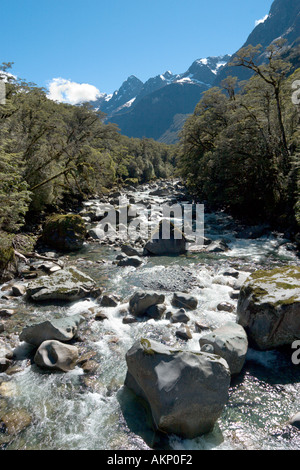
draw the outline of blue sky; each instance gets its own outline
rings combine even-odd
[[[167,70],[177,73],[185,72],[195,59],[235,52],[246,40],[255,25],[255,21],[263,18],[269,11],[273,0],[88,0],[1,0],[1,62],[14,61],[13,74],[47,88],[51,81],[59,78],[77,84],[89,84],[102,92],[110,93],[119,88],[122,82],[130,75],[135,75],[143,81]]]

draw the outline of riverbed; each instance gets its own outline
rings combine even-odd
[[[31,424],[13,437],[0,432],[0,445],[3,449],[52,450],[60,449],[79,450],[133,450],[154,448],[180,450],[223,449],[300,449],[300,432],[286,424],[289,418],[300,410],[300,366],[293,365],[291,360],[292,350],[268,351],[262,352],[249,348],[242,373],[232,380],[228,402],[212,433],[192,440],[171,436],[162,440],[153,432],[143,405],[123,385],[127,370],[125,355],[136,339],[142,337],[154,339],[169,345],[199,352],[199,339],[203,333],[195,327],[196,322],[214,329],[229,320],[235,321],[236,295],[241,285],[254,270],[287,265],[300,265],[296,250],[281,234],[268,233],[258,238],[240,238],[235,222],[228,214],[222,213],[205,213],[204,228],[206,237],[212,240],[225,239],[230,250],[219,253],[192,251],[180,256],[144,257],[142,265],[137,268],[118,266],[115,260],[121,249],[113,245],[102,244],[94,240],[86,242],[81,250],[68,255],[65,260],[90,276],[108,293],[120,297],[119,305],[101,308],[106,317],[103,321],[96,321],[91,313],[100,307],[96,299],[86,298],[70,304],[40,305],[31,303],[23,297],[0,301],[0,308],[16,309],[14,316],[6,321],[6,330],[17,345],[20,370],[10,375],[0,373],[0,387],[5,383],[0,396],[0,404],[10,410],[24,408],[32,418]],[[86,321],[82,328],[79,345],[93,354],[93,359],[99,366],[88,374],[79,366],[67,373],[44,371],[29,361],[17,339],[25,324],[51,318],[79,314],[86,313]],[[175,336],[178,327],[165,318],[160,320],[148,319],[129,324],[123,322],[129,299],[136,290],[153,291],[165,294],[167,311],[174,311],[170,301],[174,292],[189,292],[198,299],[198,309],[189,313],[192,339],[185,341]],[[150,189],[145,186],[132,193],[131,197],[138,201],[149,200]],[[174,194],[169,196],[152,196],[158,205],[167,203]],[[218,310],[218,305],[223,302],[233,305],[233,312]],[[100,205],[101,201],[93,200],[88,204]]]

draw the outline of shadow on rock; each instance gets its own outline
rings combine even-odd
[[[117,396],[125,422],[131,432],[141,437],[151,449],[160,450],[171,450],[168,437],[165,433],[160,433],[154,430],[150,408],[146,401],[141,398],[136,396],[132,391],[125,386],[123,386],[118,392]]]

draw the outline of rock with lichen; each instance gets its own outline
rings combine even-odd
[[[237,310],[237,315],[238,323],[244,327],[248,335],[251,345],[259,349],[264,350],[270,349],[285,345],[290,345],[296,340],[300,338],[300,267],[294,266],[286,266],[267,271],[262,270],[252,273],[242,287],[239,296]]]
[[[67,301],[74,301],[85,297],[91,293],[95,286],[95,282],[87,275],[76,268],[71,266],[50,275],[46,275],[32,281],[28,284],[27,295],[31,300],[38,301],[58,300]]]
[[[61,251],[70,251],[77,250],[81,248],[86,237],[86,228],[85,223],[81,216],[77,214],[68,214],[64,215],[60,214],[56,214],[49,217],[44,225],[41,240],[41,242],[54,249]]]

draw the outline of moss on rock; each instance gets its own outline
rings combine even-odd
[[[1,280],[5,280],[5,276],[6,274],[14,264],[15,262],[15,258],[14,249],[12,243],[12,238],[13,237],[8,234],[4,234],[3,232],[0,232],[0,278]]]
[[[290,344],[295,340],[300,338],[300,267],[296,266],[286,266],[267,271],[258,271],[251,274],[241,289],[237,309],[238,322],[245,327],[251,341],[260,349],[267,349]]]
[[[57,214],[49,217],[44,225],[43,232],[41,239],[42,242],[51,247],[63,251],[73,251],[81,248],[86,236],[86,228],[85,223],[81,216],[77,214],[67,214],[65,215]]]

